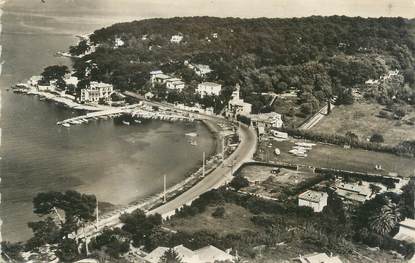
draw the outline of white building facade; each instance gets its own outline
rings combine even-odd
[[[165,79],[166,88],[169,90],[175,90],[180,92],[184,89],[185,85],[185,83],[179,79],[177,78],[171,78],[166,80]]]
[[[223,87],[219,84],[211,82],[204,82],[199,84],[198,85],[196,91],[201,97],[208,96],[219,96],[221,92],[222,88]]]
[[[98,82],[91,82],[89,87],[81,90],[80,101],[80,102],[89,103],[98,103],[101,98],[105,101],[109,101],[110,97],[113,92],[113,86],[110,84]]]
[[[323,209],[327,204],[327,202],[328,194],[324,192],[320,192],[311,190],[308,190],[298,196],[298,205],[301,206],[306,206],[312,208],[314,212],[321,212]]]

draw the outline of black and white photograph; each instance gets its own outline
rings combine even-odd
[[[147,263],[415,263],[415,0],[41,0],[0,0],[0,262]]]

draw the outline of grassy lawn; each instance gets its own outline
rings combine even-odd
[[[376,117],[384,107],[381,105],[373,103],[371,104],[361,102],[357,102],[352,105],[346,105],[336,106],[330,115],[321,120],[312,130],[323,133],[331,133],[344,134],[348,131],[355,133],[360,139],[365,140],[371,136],[375,132],[382,134],[385,140],[385,144],[394,145],[403,140],[415,140],[415,127],[405,123],[405,120],[410,120],[415,118],[415,108],[408,106],[406,107],[407,115],[401,120],[395,120]]]
[[[252,223],[251,218],[253,214],[243,207],[231,203],[227,203],[222,206],[225,208],[225,214],[223,218],[217,218],[212,216],[212,214],[215,210],[217,206],[209,206],[204,212],[193,217],[179,218],[174,218],[166,223],[164,226],[177,231],[194,232],[205,230],[211,231],[221,235],[225,235],[233,233],[241,232],[245,230],[256,231],[256,230],[261,231],[261,228]]]
[[[319,143],[315,146],[307,153],[308,157],[303,158],[295,156],[287,152],[295,145],[296,140],[289,140],[291,141],[278,142],[274,141],[261,143],[261,147],[257,153],[258,157],[263,160],[275,161],[308,165],[315,167],[320,167],[342,169],[362,172],[379,173],[387,175],[390,172],[397,172],[398,174],[406,177],[414,175],[415,167],[415,160],[410,158],[405,158],[392,154],[369,151],[358,149],[345,149],[339,146]],[[377,171],[374,166],[377,164],[381,165],[384,170],[382,171]],[[279,148],[281,153],[278,157],[274,153],[274,148]]]

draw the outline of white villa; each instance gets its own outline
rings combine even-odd
[[[227,115],[229,117],[234,118],[238,116],[239,115],[244,115],[246,116],[252,113],[252,105],[249,103],[244,102],[244,100],[240,98],[240,88],[239,84],[236,85],[236,89],[232,94],[232,99],[228,102]]]
[[[176,90],[181,91],[185,88],[185,84],[181,79],[175,78],[163,73],[161,70],[156,70],[158,71],[154,71],[150,72],[150,78],[153,88],[155,84],[161,85],[165,84],[167,89],[172,90]]]
[[[303,193],[298,196],[298,205],[301,206],[305,206],[310,207],[312,208],[314,212],[321,212],[323,209],[327,204],[328,193],[311,190],[307,190],[307,191]]]
[[[94,103],[98,103],[100,99],[102,99],[106,101],[110,100],[110,97],[113,92],[113,86],[110,84],[98,82],[91,82],[89,87],[81,90],[80,102]]]
[[[223,87],[219,84],[211,82],[204,82],[199,84],[198,85],[196,91],[197,93],[201,95],[201,97],[208,96],[219,96],[221,92],[222,88]]]
[[[193,251],[187,248],[182,245],[180,245],[173,248],[178,255],[181,259],[183,263],[213,263],[219,261],[228,261],[233,262],[234,258],[233,256],[215,247],[210,245],[197,250]],[[165,247],[157,247],[144,258],[147,262],[152,263],[156,263],[160,262],[160,259],[163,255],[169,248]]]
[[[166,86],[167,89],[172,90],[177,90],[181,92],[184,88],[185,87],[185,83],[179,79],[177,78],[170,78],[165,80]]]
[[[182,34],[178,34],[176,35],[172,35],[170,41],[172,43],[178,44],[179,43],[183,40],[183,36]]]

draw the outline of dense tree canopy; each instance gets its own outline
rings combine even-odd
[[[332,97],[337,96],[341,105],[353,103],[351,88],[360,87],[369,79],[377,79],[389,69],[399,69],[405,73],[405,81],[411,85],[408,89],[394,91],[399,98],[406,99],[415,96],[414,60],[413,53],[415,49],[412,32],[413,23],[402,18],[353,18],[342,16],[322,17],[314,16],[305,18],[279,19],[260,18],[254,19],[199,17],[194,17],[163,19],[150,19],[118,24],[95,31],[90,38],[92,45],[96,45],[96,51],[76,60],[74,67],[79,77],[85,76],[86,65],[92,61],[96,66],[91,73],[91,79],[113,83],[117,89],[143,91],[151,70],[159,69],[182,78],[188,85],[205,80],[219,82],[227,87],[241,81],[243,97],[249,98],[253,92],[273,92],[280,93],[292,89],[304,91],[307,99],[311,99],[311,104],[302,105],[303,113],[314,113],[319,102],[329,103]],[[185,60],[208,65],[214,71],[203,77],[198,76],[182,64]],[[170,43],[171,36],[181,33],[184,39],[178,44]],[[76,55],[79,50],[88,50],[82,40],[77,47],[71,48]],[[116,38],[121,38],[126,44],[122,47],[114,48]],[[258,100],[253,101],[257,109],[265,105]],[[375,95],[381,97],[390,96],[386,93]]]

